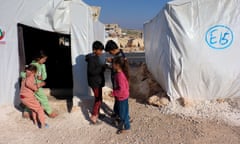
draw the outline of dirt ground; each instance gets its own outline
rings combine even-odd
[[[51,100],[51,104],[56,111],[57,109],[60,115],[54,119],[46,118],[50,128],[44,129],[39,129],[29,120],[23,119],[21,116],[21,112],[10,106],[2,106],[0,110],[1,115],[0,120],[0,144],[15,144],[19,143],[24,144],[97,144],[221,144],[240,144],[240,126],[232,126],[220,121],[213,121],[205,119],[201,119],[192,117],[181,116],[176,114],[171,115],[162,113],[160,108],[140,103],[136,99],[130,98],[129,102],[130,108],[130,114],[133,119],[130,132],[125,134],[117,135],[116,133],[116,129],[111,123],[111,119],[107,114],[111,109],[113,103],[109,100],[105,100],[104,107],[103,107],[106,113],[106,117],[101,120],[101,124],[97,125],[91,125],[89,122],[89,112],[91,108],[93,99],[89,98],[81,101],[78,107],[74,107],[71,113],[68,113],[66,109],[66,100]]]
[[[97,125],[90,124],[89,117],[93,102],[93,97],[90,96],[80,100],[72,109],[71,113],[68,112],[69,104],[66,100],[57,100],[53,97],[49,96],[50,103],[54,110],[58,112],[59,116],[53,119],[47,117],[47,122],[50,128],[44,129],[40,129],[31,122],[31,120],[23,119],[19,110],[10,105],[0,106],[0,144],[240,144],[240,99],[236,100],[217,102],[201,102],[189,107],[183,107],[175,102],[170,102],[168,105],[161,108],[146,104],[147,97],[162,91],[158,85],[151,77],[144,66],[131,67],[131,98],[129,99],[130,115],[133,120],[130,132],[120,135],[116,134],[117,128],[113,125],[109,114],[111,113],[113,105],[113,99],[105,96],[101,112],[105,114],[105,117],[101,119],[101,124]]]

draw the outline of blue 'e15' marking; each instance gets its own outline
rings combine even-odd
[[[218,25],[214,26],[208,29],[208,30],[205,35],[205,40],[209,47],[213,48],[214,49],[224,49],[230,47],[232,43],[234,38],[232,30],[228,27],[223,25]]]

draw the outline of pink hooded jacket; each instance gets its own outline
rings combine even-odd
[[[112,93],[114,97],[116,97],[117,100],[122,101],[128,98],[129,96],[129,83],[124,73],[123,72],[119,72],[115,74],[115,77],[114,77],[117,84],[117,88],[113,90],[113,93]]]

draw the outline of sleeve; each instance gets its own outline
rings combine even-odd
[[[41,72],[42,80],[46,80],[47,79],[47,75],[46,68],[45,64],[42,64],[41,67]]]
[[[20,72],[20,77],[22,78],[26,78],[26,72]]]
[[[117,89],[113,90],[113,96],[117,97],[122,96],[122,95],[124,92],[124,86],[125,84],[123,78],[121,78],[121,75],[117,75],[116,78],[116,82],[118,86]]]
[[[34,77],[27,77],[26,80],[26,87],[27,87],[32,90],[35,91],[39,90],[38,89],[37,84],[36,86]]]

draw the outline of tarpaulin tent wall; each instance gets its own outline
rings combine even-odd
[[[103,42],[104,45],[105,39],[105,25],[99,21],[96,21],[93,23],[94,27],[94,38],[95,40],[99,40],[99,41]]]
[[[168,2],[162,10],[151,20],[144,24],[144,34],[146,58],[148,68],[158,82],[165,90],[172,100],[180,97],[184,97],[194,99],[210,99],[223,98],[240,97],[240,63],[239,59],[240,49],[240,22],[240,0],[173,0],[175,1]]]
[[[86,65],[83,56],[91,51],[92,42],[97,38],[104,39],[104,31],[103,33],[103,38],[99,38],[102,36],[94,36],[94,31],[100,32],[104,30],[104,26],[94,26],[95,22],[92,17],[92,12],[90,7],[80,0],[67,0],[69,1],[60,0],[7,0],[9,1],[1,0],[0,5],[1,12],[0,19],[0,82],[0,105],[5,104],[12,103],[18,98],[19,90],[19,64],[18,41],[18,35],[17,24],[20,23],[29,26],[49,31],[62,33],[71,35],[71,50],[73,70],[73,81],[74,89],[73,87],[74,96],[78,97],[83,96],[87,96],[89,93],[86,76]],[[18,104],[16,100],[14,104]]]

